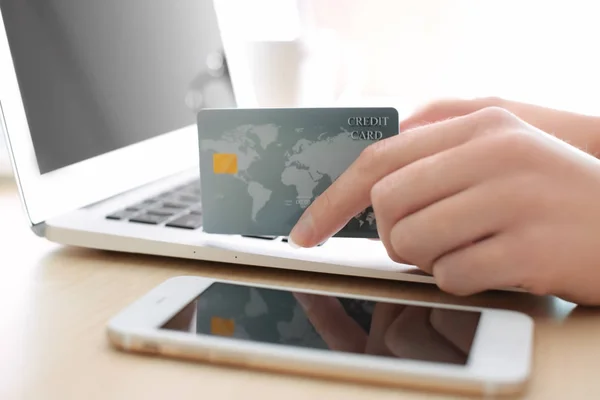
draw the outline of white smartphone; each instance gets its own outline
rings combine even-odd
[[[371,297],[360,297],[343,294],[194,277],[183,276],[167,280],[119,313],[108,323],[108,337],[117,348],[127,351],[148,353],[246,367],[380,384],[482,395],[512,394],[523,390],[530,375],[533,340],[533,320],[524,314],[505,310],[476,308]]]

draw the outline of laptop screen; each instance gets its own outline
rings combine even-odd
[[[212,0],[0,0],[0,7],[39,167],[42,174],[194,124],[198,105],[201,82],[206,75],[207,62],[222,46]],[[217,94],[213,102],[223,98],[224,104],[209,104],[213,107],[229,106],[227,95]]]

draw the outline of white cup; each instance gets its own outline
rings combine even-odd
[[[302,65],[304,58],[304,47],[300,40],[280,41],[249,41],[244,44],[246,58],[249,70],[249,76],[258,107],[293,107],[299,104],[301,95],[302,79]]]

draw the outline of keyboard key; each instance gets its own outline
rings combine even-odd
[[[276,236],[270,236],[252,235],[242,235],[243,237],[250,238],[268,240],[273,240],[278,237]]]
[[[169,217],[169,216],[158,215],[146,214],[142,214],[128,220],[131,222],[142,223],[155,225],[160,224],[170,218]]]
[[[201,200],[201,198],[197,196],[195,196],[183,194],[183,195],[178,196],[177,199],[181,202],[194,204],[195,203],[199,203]]]
[[[187,214],[172,221],[166,224],[166,226],[187,229],[196,229],[202,226],[202,216],[195,214]]]
[[[169,201],[167,201],[163,203],[163,207],[181,209],[185,209],[189,207],[189,204],[187,204],[179,202]]]
[[[136,204],[128,206],[127,209],[136,210],[142,210],[147,208],[157,203],[154,201],[150,199],[148,199]]]
[[[174,191],[170,190],[171,191],[166,191],[161,193],[157,195],[153,198],[149,200],[159,201],[162,199],[167,198],[173,195],[174,193]]]
[[[149,207],[148,211],[153,210],[157,210],[170,211],[176,213],[178,213],[182,211],[182,208],[178,207],[172,207],[165,204],[167,203],[160,203],[150,208]]]
[[[150,209],[146,211],[147,213],[148,214],[160,216],[173,216],[181,212],[181,209],[169,208],[163,208],[165,207],[161,208]]]
[[[126,220],[130,218],[138,212],[138,210],[129,210],[125,209],[127,210],[121,210],[106,216],[107,219],[116,220]]]

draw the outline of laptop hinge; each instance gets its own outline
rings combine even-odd
[[[31,226],[31,230],[38,236],[43,238],[44,236],[45,238],[46,224],[45,222],[40,222],[42,223],[34,224]]]

